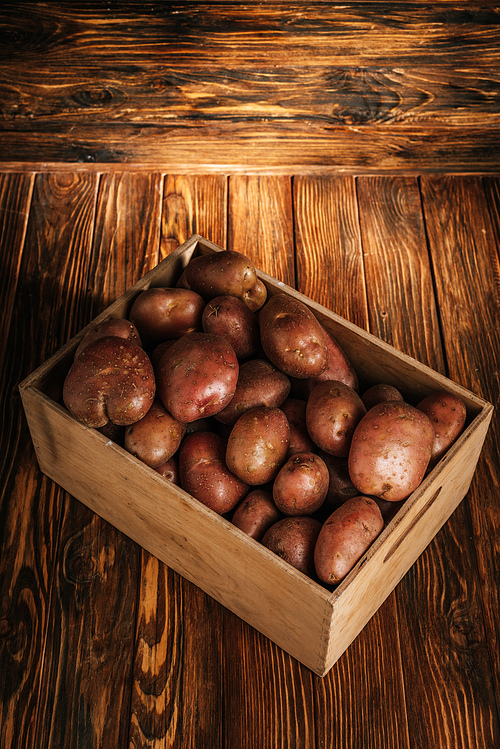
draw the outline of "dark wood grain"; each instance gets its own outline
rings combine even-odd
[[[234,169],[313,169],[490,171],[499,162],[500,98],[497,39],[500,22],[499,9],[486,2],[471,9],[469,3],[365,3],[355,0],[341,6],[324,3],[191,3],[130,3],[114,6],[112,16],[105,3],[82,3],[76,8],[47,4],[5,3],[0,12],[1,131],[6,161],[95,162],[163,163],[170,171],[184,165]]]
[[[462,504],[405,577],[397,589],[398,616],[407,709],[409,734],[418,746],[442,746],[447,741],[455,747],[469,747],[474,740],[469,725],[490,724],[493,705],[488,665],[486,639],[481,613],[480,599],[476,585],[464,587],[467,570],[476,566],[466,505]],[[359,178],[358,190],[372,331],[378,336],[438,371],[445,372],[445,357],[433,287],[433,282],[440,283],[443,261],[448,254],[442,246],[430,261],[425,232],[435,232],[435,219],[426,212],[424,222],[418,181],[409,179]],[[468,673],[470,665],[470,649],[474,649],[481,678],[475,682]],[[440,698],[428,700],[427,689],[432,679],[440,683]],[[493,721],[491,735],[484,729],[487,746],[493,745],[496,727]],[[449,319],[441,320],[445,338],[454,323]],[[465,282],[457,279],[457,288]],[[412,636],[418,631],[418,640]]]
[[[422,179],[422,190],[432,258],[441,271],[436,277],[437,296],[443,324],[448,366],[451,376],[466,386],[480,393],[498,407],[499,401],[498,371],[495,364],[499,359],[498,321],[500,317],[498,286],[499,272],[499,236],[492,226],[488,203],[481,181],[474,179]],[[499,729],[491,701],[494,691],[498,699],[500,666],[498,616],[499,605],[498,586],[491,584],[491,576],[499,565],[497,537],[487,529],[497,526],[499,521],[497,468],[499,464],[499,447],[498,418],[494,418],[480,461],[483,479],[481,484],[475,476],[466,504],[470,516],[479,576],[479,594],[470,605],[484,616],[485,637],[472,625],[469,604],[464,602],[458,612],[460,644],[469,659],[473,650],[478,650],[484,661],[481,677],[483,687],[489,694],[488,700],[478,683],[476,695],[483,695],[483,723],[491,725],[491,747],[498,743]],[[479,318],[475,312],[479,307],[484,311]],[[498,215],[494,225],[498,229]]]

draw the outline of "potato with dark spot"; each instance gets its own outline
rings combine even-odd
[[[418,409],[404,402],[392,401],[373,406],[357,425],[351,443],[348,460],[350,478],[361,494],[377,496],[389,501],[399,501],[405,499],[418,487],[425,475],[431,456],[434,434],[432,424],[428,416]]]
[[[178,452],[180,484],[183,489],[218,514],[223,515],[233,510],[248,492],[249,486],[236,477],[227,467],[225,461],[226,441],[219,435],[209,432],[195,432],[186,436],[182,442]]]
[[[244,254],[234,251],[224,250],[210,254],[197,256],[191,259],[179,279],[178,286],[194,290],[204,298],[206,302],[218,296],[227,295],[234,296],[240,299],[253,311],[260,309],[267,299],[267,288],[258,276],[255,266]]]
[[[258,406],[279,407],[289,394],[291,385],[288,377],[265,359],[252,359],[240,364],[238,380],[233,397],[227,406],[215,415],[215,419],[224,424],[233,425],[245,411]]]
[[[328,490],[329,480],[328,468],[322,458],[311,452],[301,452],[291,456],[281,468],[276,477],[273,484],[273,499],[278,509],[285,515],[290,516],[311,515],[319,509],[324,501]]]
[[[318,376],[324,371],[328,363],[328,348],[327,333],[309,308],[300,300],[283,293],[278,293],[270,298],[260,311],[258,316],[262,348],[271,362],[288,376],[300,379]]]
[[[115,319],[109,319],[98,324],[86,333],[75,352],[75,358],[91,343],[99,338],[111,336],[115,336],[127,339],[131,341],[142,348],[142,342],[139,334],[135,326],[129,320],[122,318]]]
[[[63,386],[63,403],[75,419],[89,427],[99,428],[104,426],[110,421],[117,425],[126,426],[135,422],[144,417],[153,403],[156,387],[154,372],[151,362],[144,350],[128,339],[116,336],[107,336],[99,338],[87,346],[74,361],[67,374]]]
[[[403,401],[404,399],[400,391],[393,386],[387,383],[378,383],[368,388],[362,395],[361,398],[367,410],[380,403],[396,400]]]
[[[211,416],[220,411],[231,401],[236,388],[239,372],[239,363],[233,349],[225,339],[213,334],[195,332],[190,333],[175,341],[162,355],[156,369],[158,395],[166,409],[180,422],[190,422]]]
[[[238,358],[244,360],[256,355],[260,342],[260,335],[258,321],[253,311],[240,299],[233,296],[226,295],[215,297],[205,306],[202,316],[202,326],[204,331],[208,333],[214,333],[227,339],[233,348]]]
[[[153,469],[167,480],[176,485],[180,486],[179,468],[178,463],[178,458],[177,454],[166,461]]]
[[[287,517],[279,521],[269,528],[262,540],[262,544],[286,562],[309,577],[313,577],[315,572],[314,557],[314,550],[321,527],[321,523],[316,519],[305,516],[298,516],[294,517]]]
[[[151,467],[156,467],[163,464],[175,454],[179,447],[186,430],[186,425],[178,421],[166,410],[160,401],[155,400],[148,412],[143,418],[133,424],[126,427],[124,439],[124,448],[137,458]]]
[[[142,291],[135,299],[129,313],[129,318],[135,325],[145,345],[149,347],[153,347],[168,339],[178,339],[188,333],[201,330],[201,320],[205,303],[201,296],[193,291],[179,288],[159,287],[153,287]]]
[[[253,486],[265,484],[274,479],[286,459],[289,442],[290,429],[286,416],[279,408],[261,407],[256,407],[244,412],[232,428],[227,441],[226,462],[229,469],[244,482]]]
[[[360,397],[353,389],[341,382],[332,380],[319,383],[312,391],[309,396],[306,409],[306,423],[308,431],[314,443],[322,450],[337,457],[347,457],[354,429],[367,411]]]
[[[249,536],[260,542],[268,528],[283,517],[272,499],[272,493],[263,489],[254,489],[245,497],[235,510],[232,519],[233,524]]]
[[[315,545],[314,556],[315,570],[318,577],[322,582],[333,585],[339,584],[361,558],[384,527],[384,521],[378,505],[372,498],[364,496],[358,496],[349,499],[332,513],[322,526]]]
[[[465,403],[458,397],[446,391],[442,390],[430,394],[418,403],[417,408],[428,416],[433,426],[434,434],[431,457],[428,468],[429,471],[435,466],[463,431],[467,415]]]

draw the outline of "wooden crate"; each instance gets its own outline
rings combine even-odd
[[[76,422],[61,403],[62,384],[80,339],[96,322],[127,315],[134,298],[149,286],[172,286],[192,256],[221,250],[203,238],[195,235],[137,283],[72,340],[20,384],[20,392],[40,468],[51,479],[173,569],[183,575],[319,675],[325,675],[388,596],[467,493],[493,412],[492,405],[281,283],[263,273],[259,273],[270,294],[284,291],[304,301],[343,347],[365,386],[378,381],[391,383],[414,400],[442,387],[464,399],[469,414],[466,429],[451,449],[404,504],[344,581],[332,590],[308,578],[222,518],[99,433]]]

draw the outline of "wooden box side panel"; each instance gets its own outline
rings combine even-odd
[[[187,494],[171,484],[97,432],[77,423],[62,409],[38,391],[28,388],[20,391],[41,470],[75,497],[166,564],[199,587],[316,673],[324,671],[331,611],[330,592],[306,577]]]
[[[488,406],[474,422],[434,470],[408,500],[358,564],[331,595],[334,608],[326,666],[326,671],[331,668],[417,559],[451,515],[468,491],[492,416],[493,406]]]

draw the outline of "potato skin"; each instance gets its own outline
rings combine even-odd
[[[337,584],[344,578],[366,551],[385,526],[378,504],[371,498],[364,496],[357,496],[349,499],[332,513],[322,526],[316,542],[314,553],[314,561],[316,574],[322,582],[333,585]]]
[[[283,518],[269,528],[262,540],[262,544],[279,556],[285,561],[309,577],[313,577],[315,572],[314,557],[314,550],[321,527],[321,523],[314,518],[303,516],[296,516]]]
[[[216,414],[215,418],[222,423],[233,425],[242,414],[251,408],[259,406],[279,407],[288,396],[291,386],[289,378],[265,359],[252,359],[240,364],[238,380],[233,397],[227,406]]]
[[[233,348],[238,358],[244,360],[256,355],[260,342],[260,335],[258,321],[253,311],[240,299],[233,296],[226,295],[216,297],[206,304],[202,316],[202,326],[204,331],[208,333],[214,333],[227,339]]]
[[[244,482],[253,486],[262,485],[274,479],[279,470],[285,461],[289,443],[290,428],[285,414],[278,408],[264,407],[254,407],[242,414],[232,428],[227,441],[226,462],[229,469]]]
[[[179,422],[167,411],[159,400],[155,400],[148,412],[143,418],[133,424],[126,427],[124,439],[124,448],[144,463],[154,468],[163,464],[175,454],[179,447],[186,430],[185,424]]]
[[[375,405],[377,404],[394,400],[403,401],[404,399],[400,391],[392,385],[385,383],[377,383],[366,390],[361,397],[367,411]]]
[[[139,333],[133,323],[126,319],[121,318],[110,319],[98,324],[86,334],[75,351],[75,358],[91,343],[101,337],[114,336],[125,338],[131,341],[142,348],[142,342]]]
[[[167,480],[176,485],[180,487],[180,482],[178,460],[178,455],[176,454],[169,459],[160,465],[153,469]]]
[[[129,313],[129,319],[133,322],[146,346],[153,347],[168,339],[177,339],[190,332],[200,331],[202,315],[205,304],[201,296],[190,290],[180,288],[154,287],[143,291],[135,298]]]
[[[267,299],[267,289],[258,276],[255,266],[244,254],[234,251],[224,250],[211,254],[198,256],[191,259],[180,278],[179,283],[201,295],[207,302],[217,296],[228,295],[239,298],[253,311],[259,310]]]
[[[262,539],[267,530],[282,517],[273,500],[270,492],[262,489],[253,489],[242,501],[235,509],[232,519],[233,524],[249,536],[258,541]]]
[[[278,293],[270,298],[260,311],[258,316],[262,348],[271,362],[287,375],[298,379],[316,377],[324,371],[328,363],[328,350],[327,333],[309,308],[300,300],[283,293]]]
[[[328,349],[328,364],[320,375],[307,379],[304,384],[304,395],[308,396],[314,387],[320,382],[327,380],[331,380],[340,381],[352,388],[353,390],[358,391],[359,385],[357,374],[341,346],[329,332],[325,330]]]
[[[135,422],[144,417],[153,403],[156,390],[155,376],[151,362],[144,350],[128,339],[116,336],[105,336],[98,339],[88,345],[74,361],[67,374],[63,386],[63,401],[74,418],[89,427],[99,428],[104,426],[110,421],[119,426],[126,426]]]
[[[211,432],[195,432],[186,436],[182,442],[178,452],[180,484],[182,488],[205,505],[217,513],[222,515],[231,511],[243,498],[248,493],[249,487],[232,473],[225,464],[225,457],[226,441],[218,434]]]
[[[465,403],[458,397],[446,391],[442,390],[427,396],[418,403],[417,408],[427,415],[431,421],[434,431],[434,437],[428,470],[432,469],[451,446],[462,432],[465,424],[467,414]]]
[[[289,456],[295,453],[306,451],[313,452],[317,449],[307,431],[306,422],[306,400],[290,397],[282,403],[280,407],[287,417],[290,427],[290,439],[288,453]]]
[[[356,428],[352,440],[348,460],[350,478],[361,494],[372,495],[390,501],[399,501],[407,498],[420,484],[425,474],[431,455],[434,433],[432,425],[426,414],[405,402],[391,401],[373,406],[360,421]]]
[[[188,334],[177,340],[163,353],[156,367],[156,375],[158,395],[166,409],[180,422],[190,422],[211,416],[224,408],[233,397],[237,383],[239,371],[239,363],[233,349],[225,339],[213,334],[196,332]]]
[[[285,515],[290,516],[311,515],[320,508],[324,501],[328,490],[329,482],[329,475],[327,467],[322,458],[311,452],[301,452],[291,456],[278,472],[273,484],[273,499],[278,509]]]
[[[306,414],[306,423],[308,431],[314,443],[322,450],[337,457],[347,457],[353,433],[358,423],[366,412],[365,407],[357,393],[350,387],[339,381],[330,380],[319,383],[311,392],[307,401]]]

